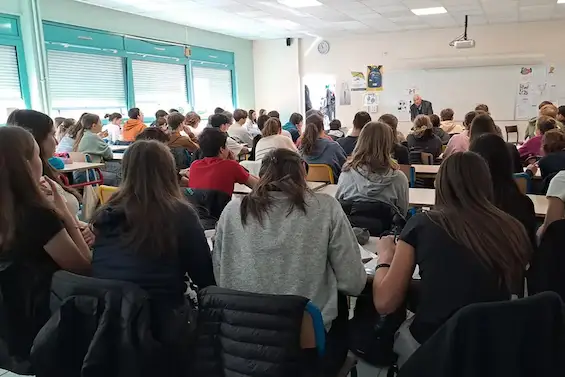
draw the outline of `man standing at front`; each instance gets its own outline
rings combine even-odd
[[[411,116],[411,122],[419,115],[432,115],[433,113],[432,103],[428,101],[422,99],[421,95],[416,94],[413,99],[413,103],[410,108]]]

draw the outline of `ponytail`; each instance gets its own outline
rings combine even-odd
[[[96,124],[100,121],[100,117],[98,115],[89,113],[84,113],[81,117],[79,121],[75,126],[76,128],[76,132],[75,141],[73,147],[73,152],[77,152],[85,130],[90,130],[94,124]]]
[[[271,117],[273,118],[270,118],[266,121],[262,131],[262,136],[264,137],[276,135],[280,134],[282,126],[280,120],[277,118]]]
[[[319,137],[320,133],[324,130],[323,118],[317,114],[313,114],[306,119],[306,127],[303,135],[301,141],[301,152],[306,155],[311,154],[314,150],[316,141]]]
[[[114,119],[120,119],[122,118],[122,114],[115,112],[110,114],[105,114],[104,119],[108,119],[111,123]]]

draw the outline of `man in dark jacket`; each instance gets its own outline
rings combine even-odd
[[[411,122],[419,115],[432,115],[433,113],[432,103],[428,101],[422,99],[421,95],[415,94],[413,103],[410,108],[411,116]]]

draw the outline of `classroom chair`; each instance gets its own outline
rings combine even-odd
[[[198,295],[199,306],[197,327],[194,332],[193,375],[200,376],[227,376],[231,370],[237,370],[240,375],[250,376],[258,374],[263,376],[278,375],[284,370],[286,376],[320,375],[316,371],[320,366],[321,357],[325,354],[325,331],[320,310],[307,298],[295,295],[274,295],[239,291],[213,286],[199,290]],[[244,354],[251,355],[255,353],[261,349],[261,358],[244,359]]]
[[[524,299],[471,304],[458,311],[399,368],[398,377],[466,377],[470,376],[493,377],[509,376],[518,377],[541,376],[565,376],[565,364],[562,359],[565,352],[565,328],[563,302],[555,292],[544,292]]]
[[[330,184],[335,184],[335,181],[332,169],[329,165],[321,164],[308,164],[309,169],[308,174],[306,178],[307,181],[316,182],[326,182]]]
[[[548,225],[541,238],[539,245],[530,262],[530,267],[527,272],[527,278],[528,294],[533,295],[545,291],[551,291],[559,294],[562,300],[565,300],[565,255],[562,251],[565,243],[565,219],[560,219]]]
[[[515,134],[516,136],[516,141],[511,142],[514,144],[518,144],[519,142],[519,130],[517,125],[512,125],[510,126],[505,126],[506,136],[506,141],[509,142],[509,135],[511,134]]]
[[[530,192],[530,188],[531,182],[529,175],[528,175],[524,173],[518,173],[514,174],[514,179],[519,189],[522,194],[526,194]]]
[[[109,200],[114,193],[118,191],[118,187],[100,185],[98,191],[98,195],[100,200],[100,204],[104,204],[109,201]]]
[[[410,188],[414,188],[415,184],[415,168],[410,165],[399,165],[400,170],[405,174],[408,179]]]
[[[422,164],[427,165],[433,165],[434,163],[434,159],[432,154],[431,153],[421,152],[421,158]]]

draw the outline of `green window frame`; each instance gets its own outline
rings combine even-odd
[[[194,89],[193,64],[199,66],[230,71],[233,107],[237,108],[237,101],[236,74],[234,62],[234,54],[230,52],[161,41],[144,39],[91,29],[50,22],[43,22],[44,28],[45,41],[47,50],[59,50],[91,54],[118,56],[123,58],[124,79],[123,83],[126,95],[126,109],[121,112],[127,118],[127,109],[136,107],[135,76],[134,66],[136,61],[146,61],[184,66],[184,84],[186,87],[185,104],[171,103],[163,106],[164,111],[176,106],[183,112],[193,110],[195,96]],[[145,122],[150,122],[154,120],[154,114],[150,114],[151,109],[145,118]],[[144,111],[143,104],[139,103],[141,110]]]
[[[25,57],[24,48],[21,36],[21,30],[19,17],[15,16],[0,14],[0,46],[6,46],[14,48],[16,60],[19,84],[21,103],[26,108],[31,108],[31,98],[28,77],[25,62]],[[0,123],[3,124],[9,115],[8,113],[11,108],[6,107],[6,113],[0,116]],[[16,106],[12,108],[20,107],[21,106]]]

